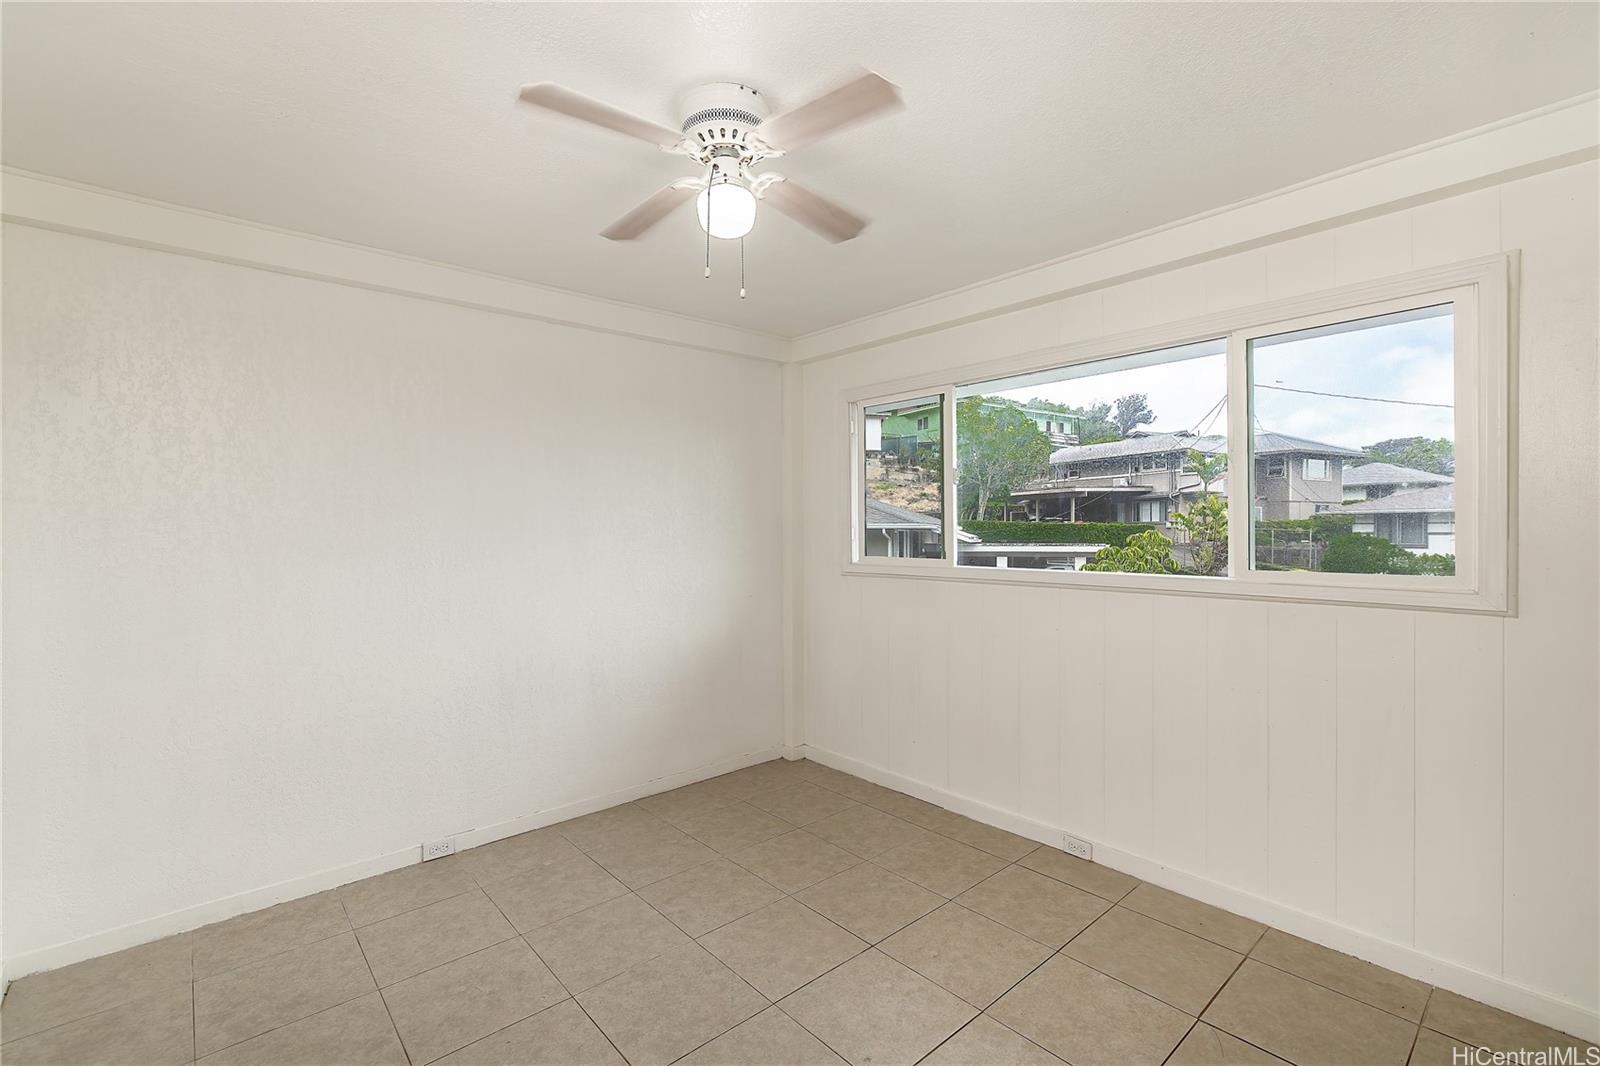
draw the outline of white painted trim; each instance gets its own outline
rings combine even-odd
[[[938,805],[984,823],[1059,848],[1066,833],[1092,843],[1095,861],[1108,867],[1412,977],[1592,1041],[1600,1040],[1600,1013],[1499,976],[1449,962],[1410,946],[1382,939],[1330,919],[1292,908],[1274,901],[1095,841],[1074,830],[1038,822],[981,802],[821,748],[805,745],[800,750],[800,756]]]
[[[336,887],[422,861],[419,836],[419,842],[402,849],[233,895],[5,959],[0,965],[8,980],[90,959]],[[520,817],[455,834],[458,851],[488,843],[780,757],[799,758],[781,746],[727,758],[609,793],[568,803]]]
[[[6,221],[108,240],[113,242],[518,316],[560,325],[650,340],[682,347],[782,362],[790,355],[787,339],[679,314],[581,294],[176,206],[12,169],[0,169],[0,204]]]
[[[1512,176],[1554,169],[1600,156],[1600,94],[1591,93],[1530,112],[1108,243],[1006,275],[798,337],[793,341],[791,358],[800,362],[814,361],[1014,311],[1186,265],[1219,258],[1295,235],[1317,231],[1503,181]]]

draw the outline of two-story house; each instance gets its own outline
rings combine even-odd
[[[1051,454],[1049,476],[1027,483],[1012,493],[1014,517],[1035,520],[1137,522],[1167,526],[1186,500],[1206,492],[1227,495],[1226,481],[1218,479],[1206,484],[1188,463],[1191,451],[1210,456],[1225,453],[1226,441],[1223,436],[1136,431],[1120,441],[1062,447]],[[1345,461],[1362,455],[1357,450],[1278,433],[1258,432],[1254,442],[1254,506],[1258,518],[1301,518],[1339,507],[1343,501],[1341,478]]]
[[[909,455],[916,450],[932,447],[937,441],[940,433],[940,407],[935,403],[920,402],[885,412],[869,412],[866,417],[866,449],[869,453],[886,451]],[[1010,407],[1024,413],[1048,438],[1055,447],[1077,444],[1077,417],[1049,406],[1015,403],[1005,400],[986,398],[983,402],[984,408],[995,409]]]

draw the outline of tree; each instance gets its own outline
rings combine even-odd
[[[1156,416],[1148,404],[1147,394],[1127,394],[1118,398],[1115,403],[1112,419],[1121,435],[1125,437],[1140,425],[1154,423]]]
[[[1112,406],[1107,403],[1096,403],[1087,408],[1077,409],[1078,434],[1080,444],[1088,444],[1099,443],[1121,439],[1122,435],[1117,425],[1111,418]]]
[[[1184,471],[1198,475],[1201,482],[1202,491],[1209,494],[1211,484],[1225,474],[1227,463],[1227,456],[1225,452],[1219,452],[1209,456],[1195,449],[1191,449],[1186,453]]]
[[[1228,520],[1226,504],[1220,496],[1208,493],[1195,501],[1188,512],[1175,513],[1171,520],[1186,532],[1190,546],[1192,572],[1201,575],[1212,576],[1226,573],[1228,557]]]
[[[1364,461],[1380,461],[1448,476],[1453,476],[1455,471],[1455,452],[1453,442],[1447,438],[1429,438],[1418,436],[1384,440],[1363,449],[1367,457]]]
[[[983,396],[958,400],[956,411],[958,452],[958,494],[967,517],[984,520],[991,500],[1006,498],[1014,486],[1043,472],[1048,465],[1050,450],[1049,437],[1015,405],[986,406]]]
[[[1085,570],[1156,574],[1175,574],[1181,570],[1172,553],[1173,542],[1155,529],[1150,529],[1129,537],[1123,547],[1109,546],[1098,551],[1093,560],[1084,566]]]

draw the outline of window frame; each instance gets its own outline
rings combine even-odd
[[[849,427],[850,500],[842,573],[1153,593],[1162,592],[1230,598],[1401,607],[1504,615],[1515,613],[1513,474],[1509,459],[1514,427],[1510,388],[1515,346],[1511,323],[1519,256],[1509,252],[1253,305],[1115,335],[1015,353],[838,393]],[[1250,568],[1253,552],[1252,491],[1229,493],[1230,563],[1227,576],[1157,575],[958,566],[955,411],[957,390],[990,380],[1086,364],[1205,341],[1226,340],[1229,471],[1252,471],[1247,346],[1250,339],[1443,303],[1453,304],[1457,466],[1455,525],[1457,568],[1453,577],[1260,571]],[[861,410],[867,405],[942,396],[941,444],[944,470],[943,559],[871,559],[860,555],[865,470]]]
[[[1332,480],[1331,476],[1333,460],[1308,456],[1302,458],[1301,480],[1308,482],[1326,482]],[[1312,463],[1321,463],[1323,472],[1321,476],[1312,476],[1310,471]]]

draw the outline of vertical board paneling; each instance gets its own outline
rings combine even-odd
[[[1412,208],[1413,262],[1417,268],[1454,262],[1496,252],[1501,249],[1500,230],[1500,188],[1492,187]]]
[[[1416,919],[1415,945],[1422,950],[1494,973],[1502,967],[1503,847],[1503,620],[1439,614],[1418,614],[1416,621],[1417,700]]]
[[[1152,846],[1170,865],[1197,873],[1205,869],[1207,746],[1207,604],[1197,598],[1174,598],[1149,617],[1143,630],[1124,634],[1134,643],[1142,643],[1152,665]]]
[[[981,614],[986,598],[994,591],[975,585],[955,585],[949,590],[950,616],[949,642],[950,646],[947,762],[945,774],[947,788],[970,796],[981,776],[974,770],[975,749],[985,743],[986,726],[982,699],[984,646],[982,638],[985,621]]]
[[[1267,296],[1272,299],[1329,288],[1334,284],[1335,258],[1334,235],[1330,232],[1322,232],[1278,243],[1267,247]]]
[[[1415,696],[1414,613],[1340,608],[1338,615],[1338,723],[1337,882],[1339,919],[1400,943],[1411,943],[1413,932],[1415,741]]]
[[[892,768],[916,780],[943,783],[948,734],[948,665],[950,626],[943,596],[948,590],[943,584],[931,583],[914,583],[914,594],[907,599],[907,609],[912,625],[907,628],[909,698],[891,736],[891,745],[895,761]]]
[[[1152,836],[1153,661],[1148,637],[1151,616],[1168,601],[1128,594],[1106,595],[1104,619],[1105,641],[1105,842],[1140,855],[1149,853]]]
[[[1506,185],[1501,190],[1503,241],[1522,250],[1518,385],[1521,423],[1518,461],[1519,615],[1506,620],[1505,729],[1505,974],[1534,987],[1560,989],[1577,1003],[1600,1002],[1600,867],[1594,850],[1600,835],[1600,777],[1597,773],[1600,623],[1595,592],[1600,583],[1594,546],[1600,506],[1594,483],[1600,463],[1596,334],[1600,305],[1597,198],[1600,164],[1591,162]]]
[[[904,614],[900,606],[904,593],[904,582],[877,582],[861,591],[859,639],[856,643],[857,662],[857,730],[856,749],[877,765],[886,765],[889,757],[888,746],[890,699],[903,698],[904,689],[900,678],[894,677],[891,656],[891,632],[904,624]]]
[[[1105,830],[1105,657],[1107,595],[1076,591],[1064,601],[1065,620],[1057,632],[1062,684],[1063,735],[1061,748],[1062,810],[1060,826],[1094,840],[1102,837]]]
[[[1411,212],[1399,211],[1344,226],[1335,231],[1335,278],[1342,284],[1399,274],[1411,269],[1413,240]]]
[[[1059,649],[1062,604],[1071,597],[1061,589],[1019,589],[1019,701],[1019,814],[1045,824],[1058,824],[1061,789],[1061,740],[1065,725]]]
[[[1269,757],[1268,888],[1272,897],[1308,912],[1330,917],[1336,914],[1336,831],[1338,724],[1338,630],[1336,614],[1312,605],[1271,604],[1268,609],[1269,626],[1258,669],[1266,673],[1268,687]]]
[[[1017,811],[1019,790],[1018,770],[1019,748],[1018,715],[1020,688],[1019,637],[1020,623],[1018,607],[1020,589],[986,589],[975,640],[980,652],[980,720],[983,726],[971,750],[971,789],[967,795],[993,797],[993,803],[1008,811]]]
[[[1206,872],[1214,879],[1255,892],[1263,892],[1268,886],[1269,734],[1268,676],[1259,660],[1268,643],[1268,606],[1247,602],[1215,602],[1208,605],[1207,620],[1208,763],[1206,815]]]

